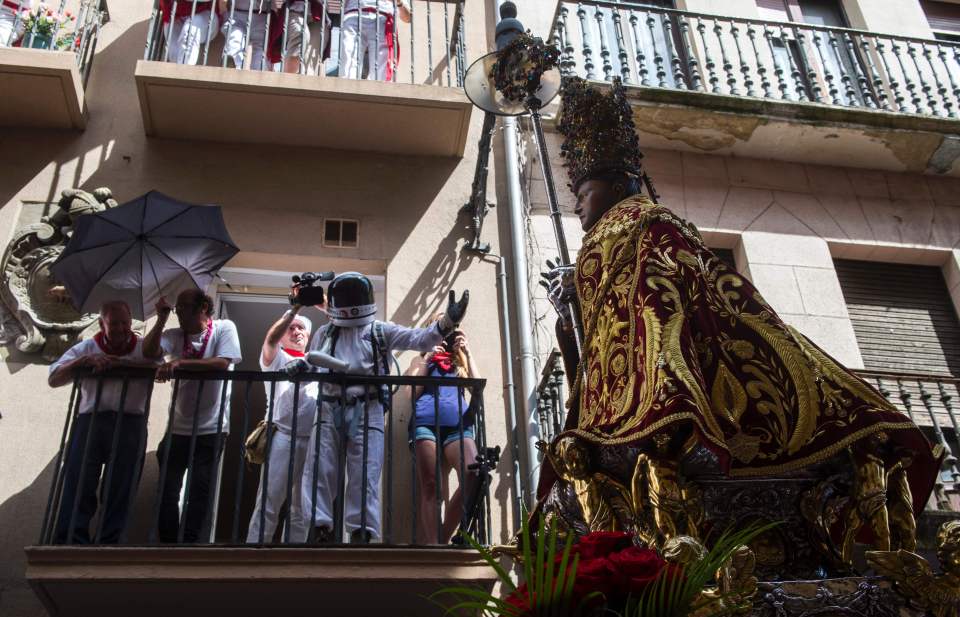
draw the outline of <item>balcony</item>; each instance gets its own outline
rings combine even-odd
[[[292,380],[283,373],[235,371],[175,373],[172,396],[188,388],[215,388],[219,402],[216,426],[232,428],[230,434],[205,435],[218,443],[212,465],[203,470],[203,434],[195,419],[188,437],[190,456],[177,506],[187,510],[170,523],[161,504],[172,461],[170,439],[156,447],[162,461],[155,487],[133,481],[129,497],[117,493],[117,503],[128,503],[129,516],[121,529],[106,517],[93,517],[88,531],[65,532],[83,527],[80,495],[84,484],[68,481],[71,469],[85,469],[97,454],[96,440],[86,437],[111,429],[109,454],[103,465],[101,503],[111,501],[110,492],[124,486],[125,467],[138,468],[146,461],[145,476],[153,479],[154,456],[145,452],[153,397],[152,370],[128,369],[86,379],[97,384],[92,411],[81,413],[81,377],[73,385],[38,544],[26,548],[28,563],[26,577],[51,615],[247,615],[273,614],[280,605],[285,613],[306,614],[322,605],[324,614],[381,615],[385,613],[417,615],[443,614],[427,597],[444,586],[468,584],[492,589],[495,577],[475,552],[459,543],[436,542],[453,528],[440,530],[442,504],[452,498],[457,476],[467,478],[462,515],[452,523],[482,543],[490,543],[491,523],[488,463],[499,450],[486,447],[482,390],[485,380],[417,377],[372,377],[310,373],[292,379],[297,383],[293,409],[309,386],[317,383],[325,397],[316,406],[317,413],[339,396],[345,408],[351,396],[370,415],[382,399],[386,417],[380,491],[379,524],[367,516],[366,490],[358,522],[350,517],[347,455],[318,458],[313,478],[333,459],[336,479],[331,533],[325,538],[305,519],[306,538],[295,536],[298,525],[290,508],[278,508],[276,532],[264,533],[270,481],[281,481],[280,502],[288,503],[301,486],[293,450],[271,457],[276,428],[271,428],[261,470],[244,462],[245,437],[262,418],[272,427],[279,411],[265,400],[264,391],[275,392],[278,384]],[[406,426],[397,415],[410,404],[407,386],[428,387],[456,387],[470,402],[461,415],[461,427],[473,425],[480,469],[471,472],[463,447],[446,498],[437,482],[435,496],[419,495],[416,461],[408,452]],[[288,433],[315,437],[332,430],[326,414],[305,432],[293,420]],[[144,416],[101,410],[102,400],[129,410],[139,409],[134,388],[143,388]],[[436,509],[436,536],[421,516],[420,503]],[[190,499],[190,492],[211,477],[209,494]],[[364,453],[371,447],[373,430],[359,430]],[[194,503],[206,508],[202,522],[189,515]],[[175,418],[173,406],[161,411],[168,428]],[[281,473],[269,472],[270,463],[281,463]],[[121,455],[129,438],[137,446]],[[307,474],[311,459],[308,453],[301,472]],[[362,531],[373,536],[364,543]],[[365,463],[360,478],[368,477]]]
[[[27,25],[18,14],[14,29],[21,33],[11,47],[0,46],[0,90],[4,93],[0,100],[0,126],[64,129],[85,129],[87,118],[85,88],[93,64],[100,28],[109,18],[105,0],[83,0],[72,22],[55,28],[51,33],[44,32],[34,23]]]
[[[644,146],[779,160],[960,176],[957,118],[960,114],[960,45],[944,41],[907,38],[850,29],[744,19],[646,6],[641,2],[592,0],[558,3],[550,39],[561,48],[561,73],[599,81],[622,78],[634,106],[634,115]]]
[[[200,45],[193,64],[176,49],[171,50],[172,24],[164,21],[163,12],[155,9],[150,23],[145,54],[135,72],[145,131],[150,137],[242,143],[292,145],[411,155],[463,157],[472,108],[461,87],[465,65],[463,0],[411,0],[409,22],[397,19],[393,35],[372,27],[371,46],[385,44],[379,38],[382,31],[399,53],[399,60],[387,70],[375,53],[365,61],[359,44],[351,61],[365,79],[357,79],[357,69],[343,68],[337,49],[344,48],[344,31],[334,24],[356,22],[356,13],[341,15],[339,3],[324,0],[321,15],[312,15],[309,5],[303,19],[312,24],[309,37],[302,37],[299,48],[291,42],[298,15],[288,11],[249,16],[231,0],[224,14],[212,21],[245,18],[266,20],[262,28],[265,41],[273,29],[275,56],[267,57],[256,32],[238,30],[238,35],[254,42],[237,54],[226,45],[219,29]],[[207,14],[206,28],[210,31],[209,3],[202,0],[178,0],[196,20]],[[326,59],[323,50],[335,50]]]

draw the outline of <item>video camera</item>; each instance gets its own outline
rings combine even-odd
[[[298,289],[297,295],[290,294],[289,299],[291,304],[298,303],[303,306],[314,306],[323,304],[325,300],[324,289],[318,285],[318,283],[332,281],[335,277],[335,273],[331,271],[327,272],[305,272],[299,275],[292,275],[292,281]]]

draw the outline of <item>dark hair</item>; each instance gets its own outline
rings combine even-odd
[[[213,305],[214,307],[213,298],[198,288],[194,290],[189,290],[191,301],[194,307],[202,310],[203,305],[206,304],[207,309],[203,311],[209,318],[213,315]]]
[[[586,180],[599,180],[609,182],[611,185],[619,183],[623,185],[624,189],[623,199],[641,193],[642,189],[640,180],[636,176],[615,170],[610,171],[602,172],[588,178]]]

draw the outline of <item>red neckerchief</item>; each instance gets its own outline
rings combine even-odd
[[[94,336],[94,340],[103,353],[113,356],[125,356],[131,353],[134,349],[138,340],[136,334],[131,332],[130,336],[127,341],[118,346],[113,346],[106,337],[104,332],[100,331]]]
[[[288,355],[296,358],[300,358],[305,356],[304,352],[293,349],[282,347],[282,350]]]
[[[182,358],[203,358],[213,330],[212,320],[209,320],[202,339],[199,351],[196,351],[193,346],[189,341],[189,335],[184,331],[184,338]]]
[[[454,369],[452,354],[448,352],[437,352],[431,357],[431,362],[439,368],[444,373],[450,373]]]

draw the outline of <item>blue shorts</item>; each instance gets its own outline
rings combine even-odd
[[[459,426],[445,427],[443,426],[439,427],[441,440],[443,447],[465,438],[475,439],[474,427],[471,425],[465,425],[461,434]],[[411,424],[408,431],[409,443],[412,447],[416,441],[426,440],[437,442],[437,437],[432,426],[417,426],[415,427]]]

